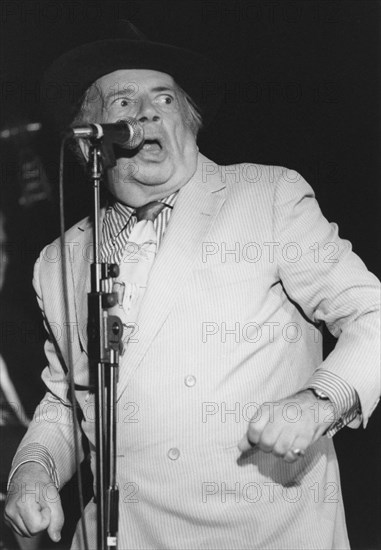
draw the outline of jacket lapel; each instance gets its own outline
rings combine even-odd
[[[78,334],[83,352],[84,350],[87,354],[87,340],[88,294],[91,288],[90,268],[93,256],[92,247],[93,237],[92,224],[89,218],[86,218],[78,227],[80,237],[79,240],[79,250],[76,250],[78,261],[71,264],[75,294],[74,299]]]
[[[75,291],[74,297],[77,327],[82,350],[87,354],[88,352],[87,326],[88,316],[88,294],[91,289],[91,280],[90,267],[93,260],[93,225],[89,216],[78,225],[79,239],[79,250],[75,250],[77,260],[71,263],[72,270],[73,284]],[[102,225],[106,210],[104,207],[100,212],[101,218],[100,223]]]
[[[220,177],[217,165],[200,154],[196,172],[189,182],[180,190],[170,222],[149,277],[149,283],[142,303],[137,322],[136,342],[132,342],[127,346],[121,362],[120,374],[118,386],[118,397],[120,398],[127,386],[132,376],[167,317],[182,287],[185,280],[189,275],[196,259],[200,257],[202,250],[202,243],[205,239],[225,199],[225,186]]]

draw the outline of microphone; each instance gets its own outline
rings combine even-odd
[[[70,127],[65,132],[65,136],[77,139],[85,138],[99,139],[103,138],[114,144],[116,144],[123,148],[130,149],[134,149],[140,145],[144,139],[144,133],[143,126],[135,119],[131,117],[127,117],[126,119],[120,120],[114,123],[99,124],[95,123],[90,123],[86,125]]]

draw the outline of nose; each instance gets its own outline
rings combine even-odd
[[[148,97],[141,98],[141,100],[137,117],[138,121],[142,123],[154,121],[152,122],[159,122],[161,119],[160,115],[157,110]]]

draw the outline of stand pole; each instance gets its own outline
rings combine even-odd
[[[118,275],[118,265],[101,263],[100,252],[100,185],[103,169],[112,165],[109,148],[106,153],[101,148],[101,141],[95,140],[90,148],[88,165],[94,190],[93,251],[93,262],[91,266],[91,291],[88,295],[88,343],[90,378],[91,385],[95,387],[96,423],[96,492],[97,514],[97,550],[113,550],[117,548],[119,492],[116,481],[116,392],[118,376],[119,356],[122,344],[121,340],[123,328],[121,321],[117,316],[109,316],[107,310],[116,303],[116,296],[112,293],[103,292],[102,281]]]

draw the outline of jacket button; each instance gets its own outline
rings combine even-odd
[[[192,387],[196,384],[196,380],[195,376],[191,375],[187,375],[184,380],[185,385],[188,387]]]
[[[168,450],[167,454],[168,458],[172,460],[176,460],[179,458],[180,454],[180,453],[179,449],[175,448],[172,448]]]

